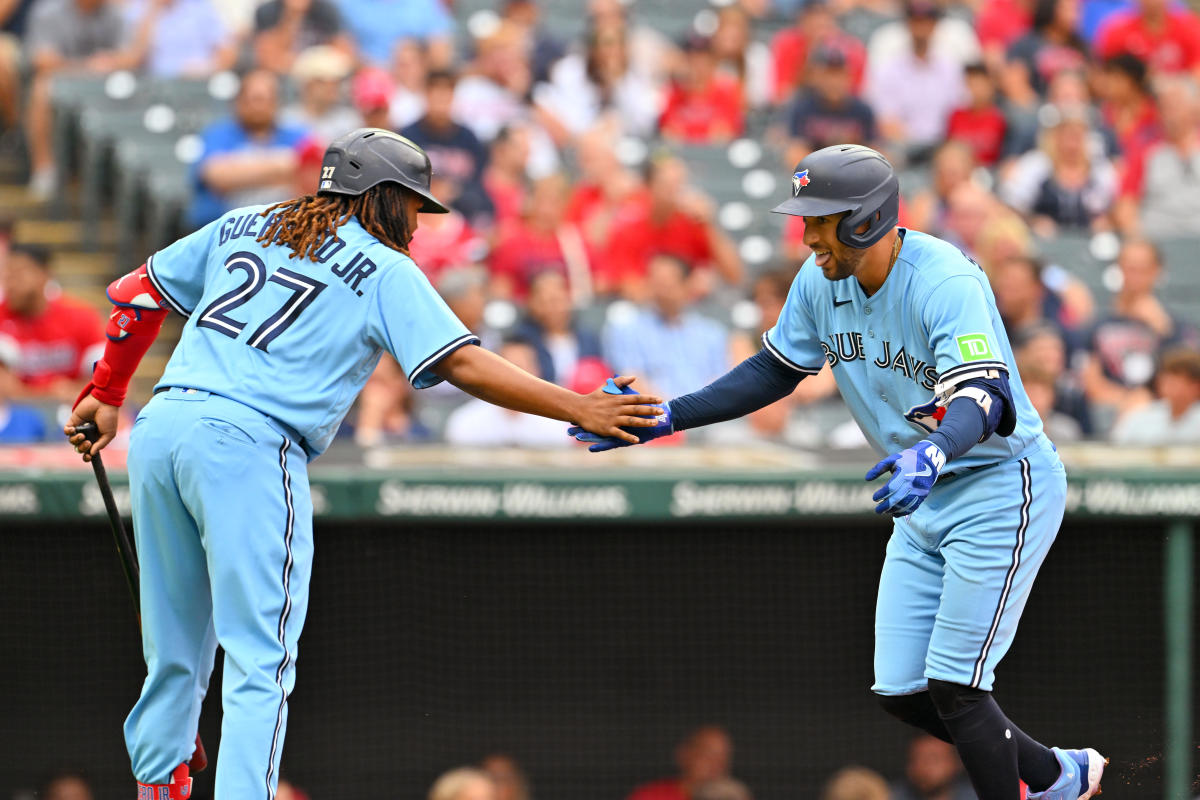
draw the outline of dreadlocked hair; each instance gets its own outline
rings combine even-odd
[[[337,230],[354,215],[366,231],[384,244],[407,255],[412,233],[408,228],[405,204],[406,190],[397,183],[380,183],[357,196],[339,195],[306,195],[273,205],[261,213],[269,219],[268,225],[256,239],[265,247],[271,244],[284,245],[292,251],[289,257],[318,261],[318,253],[326,242],[336,237]]]

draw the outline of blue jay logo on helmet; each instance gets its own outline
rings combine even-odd
[[[792,178],[793,192],[793,196],[798,196],[802,188],[808,185],[811,181],[808,175],[809,170],[806,169],[801,171],[795,172]]]

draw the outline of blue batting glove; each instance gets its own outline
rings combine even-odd
[[[632,446],[633,444],[617,438],[600,436],[577,426],[570,426],[566,433],[581,442],[589,443],[589,452],[600,452],[620,447]],[[652,427],[626,427],[622,428],[639,438],[639,444],[658,438],[672,434],[673,429],[669,407],[665,402],[662,407],[663,411],[657,418],[657,424]],[[639,392],[627,386],[623,389],[616,384],[613,378],[609,378],[602,389],[607,394],[638,394]]]
[[[945,454],[933,443],[928,440],[923,440],[912,447],[884,458],[868,471],[864,479],[870,482],[889,470],[894,474],[886,485],[874,493],[872,500],[880,501],[875,509],[876,513],[899,517],[911,514],[919,507],[931,490],[946,462]]]

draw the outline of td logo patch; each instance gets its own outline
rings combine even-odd
[[[968,362],[995,358],[991,351],[987,336],[982,334],[959,335],[956,339],[963,361]]]
[[[808,175],[809,170],[806,169],[802,171],[795,172],[792,179],[793,191],[793,195],[797,197],[801,190],[801,189],[808,185],[811,181]]]

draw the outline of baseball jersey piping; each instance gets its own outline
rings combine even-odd
[[[147,261],[147,274],[151,282],[164,299],[171,305],[172,309],[186,318],[190,317],[191,311],[187,310],[167,291],[165,287],[157,278],[154,271],[153,264],[154,257],[152,255]]]
[[[821,367],[805,367],[797,364],[789,359],[770,342],[767,332],[764,332],[761,337],[764,347],[784,364],[794,370],[807,375],[815,375],[820,372]]]

